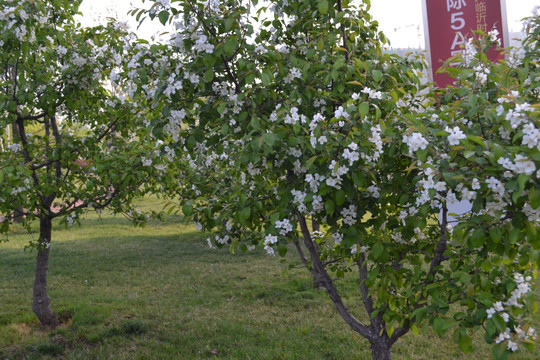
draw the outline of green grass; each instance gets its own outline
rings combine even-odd
[[[368,343],[350,330],[339,316],[325,293],[313,289],[307,271],[298,266],[291,269],[287,264],[298,262],[291,251],[286,264],[261,252],[230,254],[227,249],[211,250],[206,245],[205,236],[181,224],[176,216],[165,223],[151,222],[144,228],[134,228],[123,218],[103,216],[102,221],[90,214],[80,227],[65,228],[59,225],[54,228],[49,274],[49,291],[53,308],[67,322],[49,334],[41,328],[31,309],[35,251],[23,250],[28,241],[37,239],[37,234],[18,231],[10,234],[9,241],[0,245],[0,359],[307,359],[370,359]],[[476,349],[473,354],[462,354],[449,335],[442,339],[427,329],[419,335],[408,334],[393,347],[393,359],[490,359],[490,348],[482,343],[480,335],[475,338]],[[540,358],[539,349],[534,353],[520,353],[515,359],[531,360]],[[364,318],[362,311],[358,308],[357,317]],[[154,206],[148,199],[142,206]]]

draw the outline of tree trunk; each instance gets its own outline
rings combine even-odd
[[[17,206],[13,213],[13,223],[19,224],[22,223],[23,217],[24,216],[23,214],[24,210],[22,206]]]
[[[49,248],[51,240],[52,222],[48,217],[40,221],[40,246],[38,250],[37,259],[35,278],[33,290],[33,305],[32,309],[37,316],[43,326],[53,329],[59,325],[59,321],[57,316],[50,307],[50,300],[47,291],[47,280],[49,256]]]
[[[23,212],[24,210],[22,206],[17,206],[12,215],[13,221],[13,223],[18,224],[20,224],[22,221]],[[12,124],[11,128],[12,132],[12,144],[16,144],[20,143],[20,135],[18,130],[16,126]]]
[[[310,268],[313,278],[313,284],[314,288],[319,290],[325,288],[323,276],[316,271],[313,267]]]
[[[320,231],[320,226],[316,220],[314,219],[312,219],[312,230],[315,231]]]
[[[376,342],[372,342],[370,341],[372,353],[372,360],[391,360],[391,356],[390,347],[383,341],[381,340]]]

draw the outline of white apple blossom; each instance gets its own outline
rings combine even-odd
[[[449,144],[452,145],[459,145],[459,140],[466,138],[466,136],[457,126],[453,128],[446,127],[445,131],[449,133],[448,138]]]
[[[337,120],[338,119],[342,118],[347,119],[349,118],[349,115],[347,111],[341,106],[340,105],[336,111],[335,110],[334,116]]]
[[[341,211],[341,215],[343,216],[343,223],[347,225],[352,226],[356,223],[357,213],[357,208],[355,204],[351,205],[347,208],[343,208]]]
[[[289,220],[287,219],[282,219],[284,220],[279,221],[281,220],[276,221],[275,224],[276,229],[281,229],[280,231],[280,235],[285,236],[290,232],[293,231],[293,227]]]
[[[410,135],[411,136],[404,135],[403,138],[403,142],[405,142],[409,148],[409,153],[411,154],[415,152],[420,149],[423,150],[427,147],[428,143],[426,139],[419,133],[415,132]]]
[[[340,245],[343,239],[343,235],[339,233],[335,233],[331,235],[331,236],[334,241],[335,245]]]

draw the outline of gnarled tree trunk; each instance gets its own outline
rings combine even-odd
[[[49,257],[49,248],[51,240],[52,222],[50,218],[45,218],[40,220],[40,246],[38,250],[35,277],[33,292],[33,305],[32,309],[37,316],[43,326],[53,329],[59,325],[59,320],[57,316],[50,307],[50,299],[47,293],[47,281]]]
[[[372,354],[372,360],[391,360],[391,357],[390,346],[388,345],[381,339],[380,341],[370,342],[371,346]]]

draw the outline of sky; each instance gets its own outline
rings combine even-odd
[[[423,24],[422,5],[422,0],[371,0],[371,14],[379,23],[382,30],[391,41],[391,47],[412,48],[425,47]],[[532,9],[536,6],[540,6],[540,0],[506,0],[506,6],[508,26],[509,32],[520,32],[522,28],[521,19],[530,16]]]
[[[381,29],[390,40],[393,48],[416,48],[425,46],[423,31],[422,0],[371,0],[372,5],[371,13],[379,23]],[[147,1],[143,4],[141,0],[83,0],[80,10],[84,13],[81,22],[85,25],[92,25],[108,16],[130,23],[133,30],[137,28],[137,22],[126,13],[133,7],[149,7],[151,3]],[[509,32],[519,32],[522,28],[520,20],[530,15],[533,8],[540,5],[540,0],[506,0],[506,7]],[[152,35],[164,31],[164,27],[156,20],[151,22],[148,18],[136,32],[141,37],[150,39]]]

